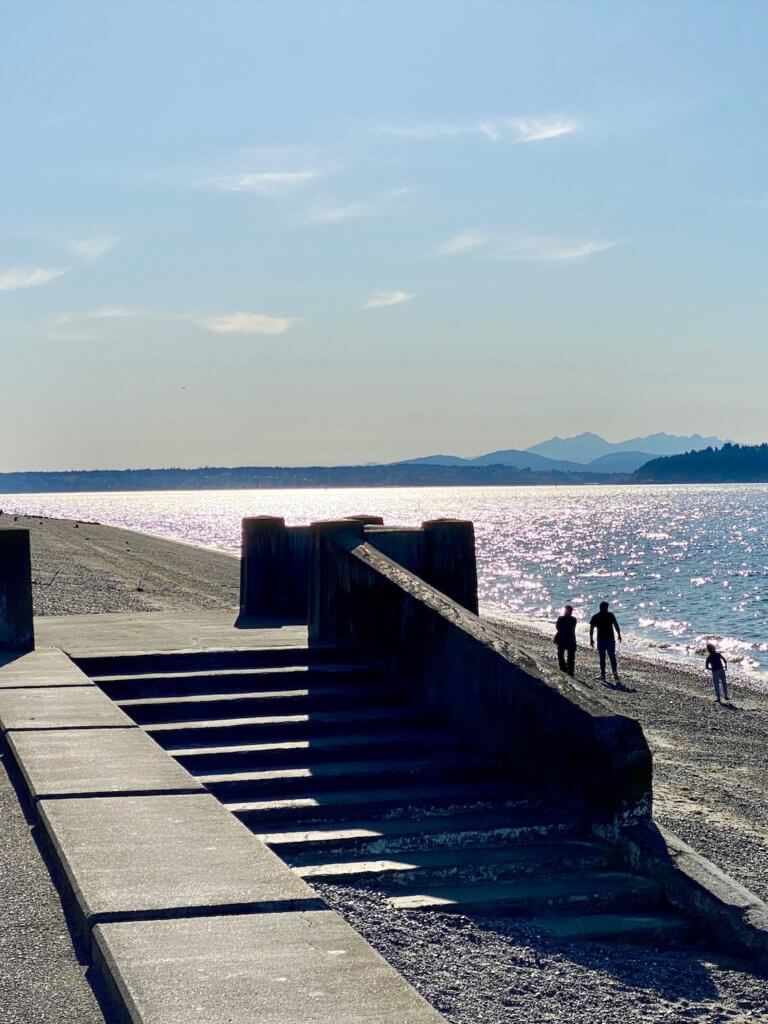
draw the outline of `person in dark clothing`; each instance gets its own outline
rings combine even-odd
[[[600,603],[599,610],[590,620],[590,646],[595,647],[594,635],[597,631],[597,646],[600,662],[600,677],[602,681],[606,682],[606,654],[610,662],[614,680],[618,683],[619,679],[616,655],[616,638],[622,641],[621,630],[614,614],[609,611],[609,603],[604,601]]]
[[[724,655],[717,651],[716,646],[712,643],[707,643],[706,648],[708,653],[705,664],[706,669],[712,671],[712,679],[717,703],[722,703],[721,698],[720,687],[722,686],[725,701],[729,703],[729,697],[727,685],[726,672],[728,665],[727,660]]]
[[[577,619],[573,614],[573,609],[571,605],[565,605],[564,614],[559,617],[556,622],[556,632],[554,640],[558,653],[558,664],[561,671],[573,677],[575,668],[575,656],[577,647],[576,634]]]

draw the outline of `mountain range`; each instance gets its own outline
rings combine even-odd
[[[593,433],[586,432],[571,438],[554,437],[523,450],[513,449],[499,450],[475,457],[466,458],[452,455],[433,455],[402,461],[398,465],[479,466],[499,465],[542,472],[550,471],[631,474],[652,459],[662,456],[681,454],[690,451],[721,447],[725,442],[717,437],[705,437],[699,434],[681,436],[658,433],[617,442],[610,442]]]

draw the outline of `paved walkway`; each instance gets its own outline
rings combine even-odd
[[[151,613],[147,612],[67,616],[52,616],[35,619],[36,640],[38,647],[59,647],[75,658],[104,654],[214,649],[251,649],[275,646],[294,646],[307,644],[307,626],[277,623],[269,620],[239,622],[236,610],[226,610]]]

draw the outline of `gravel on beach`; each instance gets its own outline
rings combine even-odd
[[[325,897],[454,1024],[511,1024],[516,1021],[598,1023],[768,1021],[768,977],[705,950],[655,950],[554,943],[517,921],[447,914],[394,911],[381,896],[370,890],[322,886]],[[765,900],[768,895],[768,695],[750,688],[735,675],[731,680],[733,707],[717,707],[706,673],[619,653],[624,690],[601,685],[594,652],[581,648],[577,660],[577,679],[605,697],[616,710],[641,720],[654,756],[655,818]],[[235,607],[238,600],[238,562],[230,556],[110,527],[56,520],[5,516],[0,517],[0,525],[31,528],[35,610],[40,615]],[[48,987],[80,1011],[3,1018],[14,1021],[99,1019],[71,950],[67,956],[59,909],[51,906],[52,887],[41,884],[42,863],[30,838],[17,827],[5,831],[0,860],[15,867],[0,873],[0,903],[7,904],[9,921],[21,920],[12,935],[13,955],[0,963],[0,996],[26,984],[27,964],[49,964]],[[555,660],[551,636],[532,626],[493,620],[517,644],[542,659]],[[38,985],[28,999],[46,1006]],[[3,807],[4,823],[14,811]],[[28,893],[20,904],[17,889]]]

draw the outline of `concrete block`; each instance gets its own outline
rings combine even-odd
[[[438,519],[423,523],[425,549],[423,578],[431,585],[474,614],[478,614],[478,590],[474,527],[472,521]]]
[[[305,618],[307,609],[309,562],[309,527],[286,527],[283,517],[258,516],[242,519],[241,547],[240,614],[245,618],[263,617],[272,618]]]
[[[48,798],[168,792],[204,792],[203,786],[140,729],[96,729],[48,729],[11,732],[7,738],[9,748],[33,801]]]
[[[68,686],[0,690],[0,730],[4,733],[10,730],[80,728],[136,728],[135,723],[95,686]]]
[[[34,648],[33,613],[29,530],[20,529],[4,529],[0,530],[0,650],[30,650]]]
[[[7,653],[0,655],[0,689],[10,689],[34,687],[81,686],[93,685],[92,682],[64,652],[56,648],[40,648],[20,655]]]
[[[62,886],[74,904],[73,922],[77,933],[84,934],[88,923],[152,917],[185,916],[203,913],[233,913],[273,906],[321,906],[318,895],[292,871],[210,794],[43,800],[36,806],[61,874]]]
[[[444,1019],[397,972],[333,911],[300,913],[267,913],[243,916],[101,924],[94,931],[94,963],[108,990],[130,1024],[403,1024],[444,1024]]]

